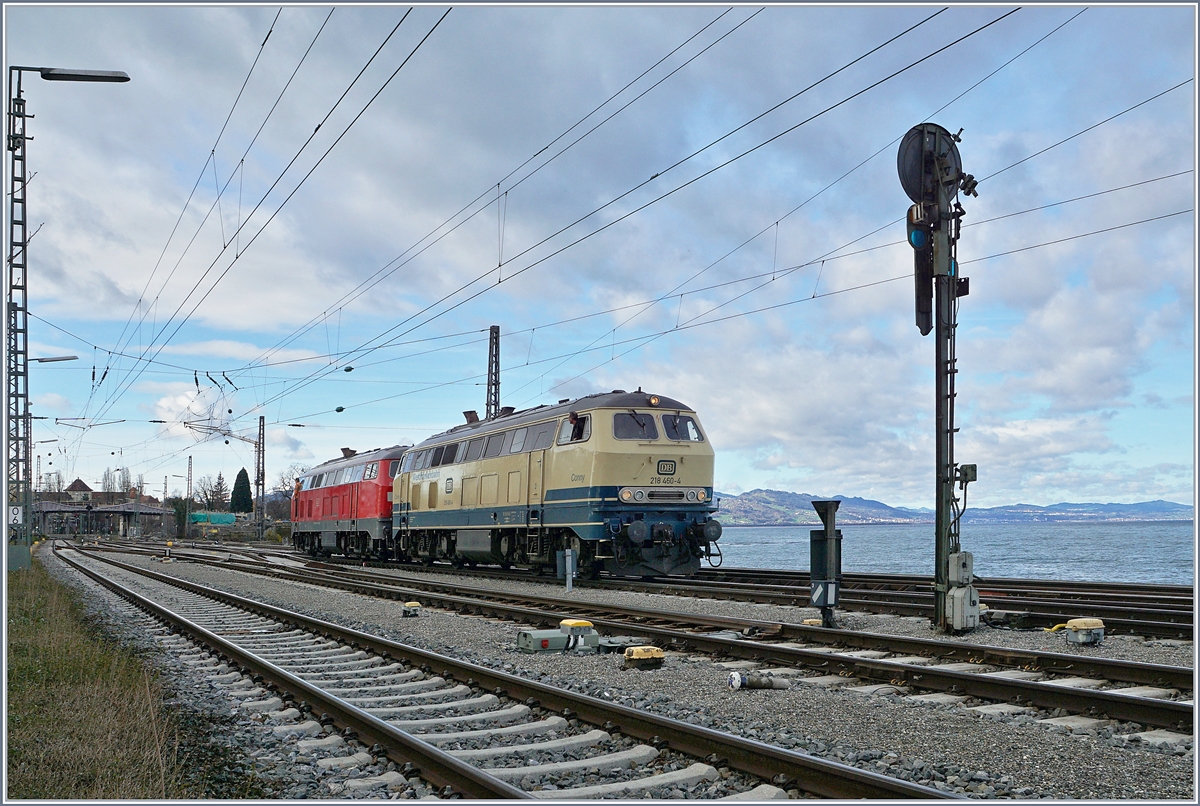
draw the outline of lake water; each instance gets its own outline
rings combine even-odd
[[[974,554],[974,571],[980,577],[1181,584],[1194,585],[1194,529],[1192,521],[1151,522],[988,524],[963,526],[961,548]],[[934,529],[933,524],[837,525],[842,534],[842,568],[844,572],[932,575],[934,560]],[[809,526],[793,527],[726,527],[719,543],[724,556],[723,567],[809,570]]]

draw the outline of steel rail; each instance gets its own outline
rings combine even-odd
[[[861,649],[881,649],[937,659],[1000,665],[1059,674],[1099,675],[1111,681],[1193,690],[1194,671],[1188,668],[1067,654],[817,627],[793,623],[636,608],[547,596],[536,596],[400,576],[374,574],[340,565],[310,564],[337,576],[257,561],[201,558],[196,560],[222,567],[334,587],[352,592],[392,598],[423,596],[430,602],[457,611],[482,612],[481,601],[485,600],[540,604],[558,611],[536,611],[542,618],[532,619],[528,608],[492,607],[494,614],[554,626],[564,613],[579,613],[582,606],[591,614],[606,614],[623,619],[624,629],[635,629],[650,620],[691,629],[725,630],[755,635],[765,639],[795,640]],[[438,598],[429,601],[430,593]]]
[[[1030,626],[1053,626],[1077,617],[1097,617],[1103,619],[1109,633],[1151,634],[1162,637],[1193,637],[1193,611],[1180,608],[1150,608],[1116,604],[1107,604],[1068,599],[1039,600],[1026,598],[996,597],[980,592],[980,601],[995,610],[1014,610],[1023,613],[1024,623]],[[783,591],[770,590],[744,583],[745,588],[735,588],[726,583],[719,585],[704,585],[691,582],[675,583],[606,580],[584,582],[579,586],[680,595],[680,591],[690,591],[700,597],[787,605],[804,607],[809,605],[809,589],[804,587]],[[838,607],[847,610],[857,610],[926,617],[932,612],[932,590],[881,590],[843,587],[840,592]]]
[[[1127,677],[1127,681],[1190,689],[1194,670],[1134,662],[1085,660],[1080,657],[906,638],[893,641],[893,636],[847,632],[797,625],[624,608],[597,605],[599,612],[627,611],[642,621],[606,619],[579,608],[592,605],[573,600],[537,598],[543,605],[564,605],[556,612],[422,589],[426,603],[457,611],[494,615],[518,621],[553,626],[566,614],[586,613],[596,628],[645,636],[667,645],[688,645],[706,652],[749,659],[795,665],[892,684],[1054,709],[1058,707],[1079,714],[1104,714],[1109,718],[1186,731],[1192,726],[1193,706],[1187,703],[1128,696],[1111,692],[1069,688],[1049,683],[991,677],[979,674],[836,655],[775,644],[681,631],[676,628],[645,623],[649,620],[707,628],[726,629],[739,625],[762,625],[760,634],[770,637],[821,637],[873,649],[887,646],[892,651],[906,651],[922,645],[947,657],[956,645],[976,654],[966,660],[1002,662],[1003,657],[1029,659],[1028,668],[1076,675],[1089,668],[1109,679]],[[414,596],[415,590],[376,581],[339,579],[279,568],[244,567],[223,562],[217,566],[343,589],[350,592],[396,599]],[[510,594],[498,594],[500,598],[530,599]]]
[[[108,558],[81,551],[84,556],[271,618],[414,666],[427,667],[446,678],[505,692],[508,696],[591,723],[655,744],[697,757],[706,758],[768,780],[785,789],[795,786],[820,797],[885,799],[906,798],[929,799],[962,799],[954,794],[684,722],[544,684],[424,650],[404,644]],[[517,789],[521,798],[529,796]]]
[[[533,798],[529,794],[476,768],[356,707],[261,658],[184,617],[62,554],[56,546],[53,551],[59,558],[90,578],[162,621],[192,636],[194,640],[233,664],[261,678],[270,686],[302,698],[316,711],[329,714],[335,723],[348,728],[371,744],[378,744],[388,749],[389,758],[398,764],[413,763],[422,778],[436,785],[473,798],[493,799]],[[169,579],[143,570],[138,572],[171,584],[176,584]],[[103,562],[110,561],[80,550],[83,555]],[[111,563],[131,571],[137,568],[121,563]]]
[[[1184,586],[1164,586],[1163,594],[1145,593],[1122,594],[1101,583],[1061,583],[1072,591],[1060,596],[1051,586],[1060,583],[1048,580],[1045,588],[1027,580],[1001,580],[1001,585],[977,580],[981,602],[994,610],[1014,610],[1022,613],[1029,626],[1052,626],[1076,617],[1098,617],[1105,620],[1108,632],[1191,639],[1194,633],[1194,610],[1191,589]],[[808,605],[809,587],[807,572],[768,572],[771,582],[708,581],[703,569],[697,576],[647,580],[602,576],[596,580],[580,579],[575,583],[580,587],[667,593],[674,596],[686,590],[708,598],[802,606]],[[927,617],[932,613],[932,584],[926,577],[849,574],[844,575],[839,604],[842,609],[881,612]],[[536,579],[529,573],[473,568],[470,574],[505,579]],[[324,562],[330,566],[358,564],[401,569],[397,564],[347,557],[341,564],[328,557]],[[461,570],[439,565],[425,566],[425,572],[463,574]]]
[[[1077,590],[1061,592],[1045,587],[1029,586],[1000,586],[977,582],[975,586],[981,597],[999,601],[1006,600],[1034,601],[1063,606],[1072,605],[1087,607],[1133,607],[1156,610],[1193,612],[1193,597],[1191,593],[1180,595],[1173,593],[1158,594],[1124,593],[1107,590]],[[788,584],[782,581],[768,582],[712,581],[693,578],[651,581],[632,581],[634,585],[662,586],[668,588],[741,592],[747,595],[760,594],[797,597],[808,593],[809,585],[806,574]],[[877,597],[891,594],[904,595],[931,594],[932,584],[926,581],[869,584],[859,580],[849,580],[843,577],[843,592],[866,597]],[[621,584],[618,579],[604,578],[606,584]]]
[[[600,613],[623,617],[625,629],[636,628],[651,619],[695,629],[730,630],[741,633],[748,631],[760,637],[785,640],[796,640],[866,649],[878,649],[884,645],[892,651],[986,664],[990,663],[1062,674],[1098,674],[1112,681],[1161,686],[1192,690],[1194,671],[1188,668],[1047,652],[833,629],[784,622],[644,609],[554,597],[533,596],[455,585],[450,593],[439,598],[440,602],[455,609],[476,607],[479,602],[466,596],[486,596],[508,601],[533,602],[559,610],[546,612],[546,619],[561,618],[564,612],[577,613],[584,607],[587,613]],[[425,593],[446,594],[446,586],[439,583],[417,580],[408,589],[395,583],[409,584],[415,580],[367,575],[363,578],[360,572],[338,569],[336,573],[346,578],[344,590],[389,594],[393,586],[402,595]],[[323,576],[307,577],[303,571],[273,567],[269,571],[293,575],[318,584],[327,584]]]

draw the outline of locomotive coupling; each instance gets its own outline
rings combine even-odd
[[[703,524],[703,534],[705,539],[709,541],[715,541],[719,539],[723,532],[722,526],[718,521],[710,519]]]

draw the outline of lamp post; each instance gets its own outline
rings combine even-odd
[[[128,82],[130,77],[123,72],[82,70],[44,67],[9,66],[7,91],[7,148],[10,154],[10,169],[8,269],[5,273],[7,309],[5,321],[6,372],[5,395],[7,426],[5,434],[6,480],[3,491],[5,523],[8,531],[7,567],[9,571],[28,568],[30,563],[30,523],[32,488],[30,475],[31,429],[28,382],[28,310],[26,204],[27,179],[25,145],[27,138],[25,120],[34,116],[26,114],[21,79],[25,72],[36,72],[49,81],[100,82]]]

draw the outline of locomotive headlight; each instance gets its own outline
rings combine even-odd
[[[702,502],[706,500],[707,496],[705,490],[699,490],[697,493],[698,500]]]
[[[687,490],[687,501],[697,501],[697,494],[695,490]]]
[[[659,396],[653,395],[649,397],[649,402],[651,406],[657,406],[660,401]]]
[[[626,488],[621,490],[619,495],[621,500],[625,502],[629,502],[633,498],[633,493],[630,489]]]
[[[644,499],[645,495],[644,491],[640,490],[636,490],[634,493],[634,499],[637,501],[641,501]]]

